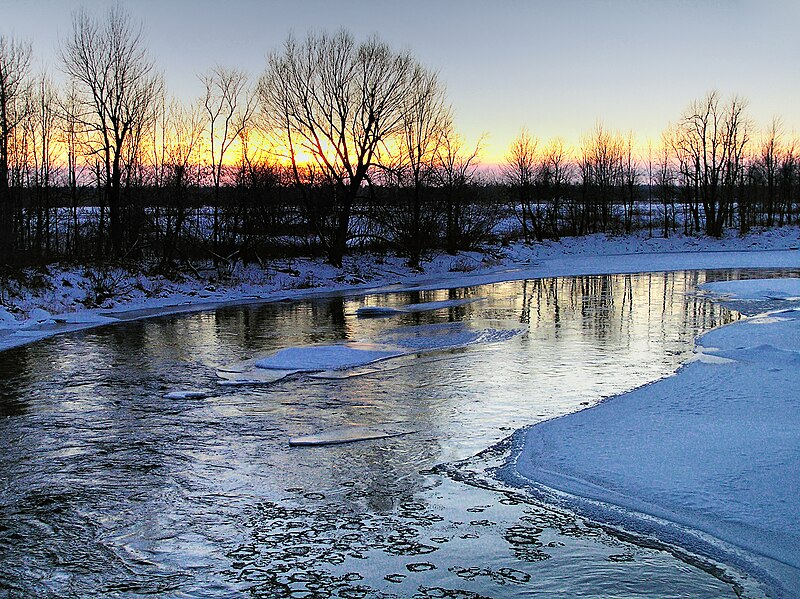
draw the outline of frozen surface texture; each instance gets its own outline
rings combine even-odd
[[[609,400],[593,408],[534,426],[519,433],[516,466],[505,471],[506,477],[532,485],[535,490],[595,518],[652,535],[712,559],[741,566],[763,580],[774,596],[800,596],[800,432],[800,311],[786,310],[769,316],[744,320],[709,332],[699,339],[702,354],[725,359],[693,361],[675,375]],[[725,293],[769,297],[777,289],[793,295],[795,282],[770,282],[768,295],[757,281],[726,282]]]

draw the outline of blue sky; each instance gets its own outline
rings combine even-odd
[[[800,132],[800,55],[800,2],[793,0],[665,0],[657,2],[622,0],[483,1],[463,0],[346,1],[131,0],[122,3],[135,19],[143,21],[150,47],[172,93],[187,100],[201,93],[197,75],[215,64],[240,67],[256,77],[264,69],[266,53],[278,47],[290,32],[301,37],[310,30],[348,28],[359,37],[376,33],[396,47],[409,48],[422,62],[439,71],[448,88],[460,130],[471,143],[486,132],[486,159],[499,160],[523,125],[543,140],[559,135],[572,145],[599,120],[612,130],[633,130],[640,145],[657,138],[668,122],[676,120],[688,103],[716,87],[724,96],[735,92],[747,98],[755,125],[766,126],[774,115],[782,116],[787,133]],[[32,41],[38,62],[57,70],[58,41],[71,31],[71,11],[80,6],[102,14],[110,0],[0,0],[0,32]]]

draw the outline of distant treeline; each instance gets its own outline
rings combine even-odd
[[[216,66],[201,77],[206,92],[193,104],[170,100],[140,30],[117,5],[101,18],[79,11],[61,50],[60,68],[68,82],[59,89],[49,75],[31,73],[31,46],[0,34],[0,265],[15,266],[63,260],[127,259],[159,264],[165,269],[206,259],[223,266],[299,254],[320,254],[338,266],[346,252],[361,249],[398,252],[416,266],[427,251],[472,249],[487,241],[538,240],[599,232],[628,232],[643,228],[665,237],[677,231],[720,236],[727,227],[779,226],[796,222],[800,214],[800,163],[794,141],[786,141],[778,118],[762,133],[749,121],[742,98],[724,99],[715,91],[692,103],[664,133],[658,145],[643,152],[632,136],[609,132],[599,125],[574,149],[557,140],[542,144],[524,129],[510,147],[504,164],[492,170],[479,164],[480,146],[466,148],[456,131],[452,111],[439,78],[406,52],[397,52],[375,37],[359,43],[347,32],[309,35],[303,42],[290,38],[268,57],[265,71],[254,84],[239,70]]]

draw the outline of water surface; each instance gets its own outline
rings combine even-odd
[[[0,353],[0,578],[0,587],[11,596],[82,596],[105,593],[177,596],[345,597],[686,596],[736,596],[728,575],[614,536],[571,515],[523,502],[514,493],[471,485],[435,466],[463,460],[497,443],[521,426],[566,414],[673,372],[691,352],[694,336],[737,316],[691,292],[699,283],[731,273],[678,272],[657,274],[573,277],[512,282],[444,291],[329,298],[238,307],[131,322],[53,338]],[[300,374],[269,385],[220,386],[216,369],[290,346],[380,338],[396,329],[460,322],[526,324],[528,332],[505,341],[388,360],[374,373],[333,381]],[[388,425],[415,429],[411,435],[337,446],[290,448],[287,439],[346,425]],[[377,319],[360,319],[354,314],[361,305],[395,305],[468,298],[484,299],[450,308]],[[206,390],[205,398],[165,399],[174,390]]]

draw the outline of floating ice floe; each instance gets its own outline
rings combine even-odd
[[[189,390],[185,390],[181,391],[173,391],[166,393],[163,397],[166,399],[198,399],[207,397],[208,393],[203,391]]]
[[[371,365],[402,357],[461,348],[478,344],[501,342],[527,331],[526,327],[515,322],[498,321],[493,323],[478,321],[465,321],[396,328],[385,332],[373,340],[333,344],[300,346],[281,349],[268,356],[235,364],[219,369],[217,373],[224,380],[223,384],[244,384],[271,383],[297,373],[309,373],[316,378],[331,379],[340,379],[372,373]]]
[[[375,362],[402,355],[402,350],[366,343],[354,343],[350,344],[314,345],[299,347],[291,347],[280,350],[271,356],[257,360],[254,364],[256,368],[297,372],[309,372],[327,370],[340,370],[362,366]]]
[[[408,429],[402,429],[380,426],[352,426],[333,429],[315,434],[289,438],[289,446],[317,446],[342,444],[370,440],[389,438],[411,434],[417,431]]]
[[[218,384],[231,386],[257,384],[266,384],[273,383],[292,375],[300,373],[299,371],[291,370],[261,369],[254,366],[254,361],[249,361],[218,369],[217,376],[221,379]]]
[[[533,426],[518,433],[515,456],[502,473],[509,480],[528,486],[547,499],[602,522],[632,530],[750,573],[764,584],[770,597],[800,597],[800,469],[797,464],[800,444],[800,311],[790,310],[756,327],[744,320],[712,330],[701,337],[700,359],[681,368],[676,375],[611,399],[589,409]],[[742,281],[745,293],[753,285]]]

